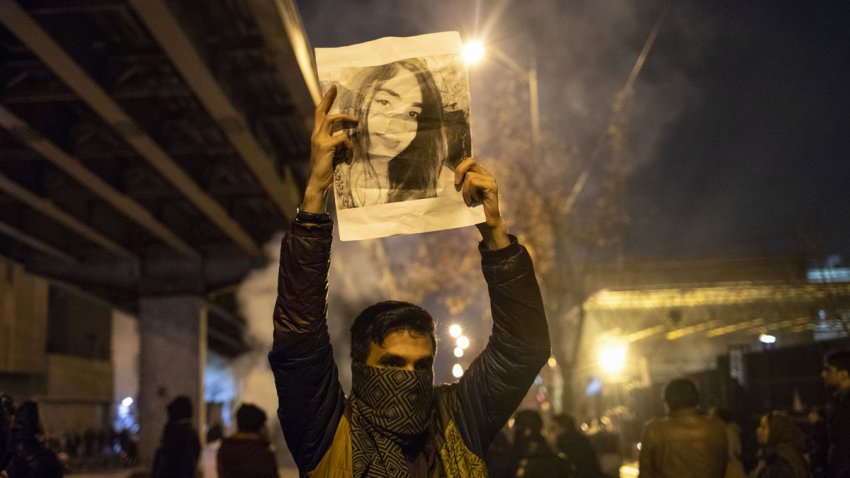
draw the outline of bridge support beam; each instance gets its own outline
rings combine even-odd
[[[145,296],[139,302],[140,348],[140,382],[138,406],[140,429],[139,456],[141,463],[146,466],[152,465],[164,425],[167,420],[166,405],[178,395],[186,395],[192,400],[194,411],[193,421],[202,441],[206,419],[203,376],[207,350],[207,315],[203,297],[191,295]]]

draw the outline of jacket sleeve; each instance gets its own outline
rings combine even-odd
[[[494,251],[489,251],[480,246],[483,273],[488,286],[493,320],[492,334],[486,347],[470,366],[455,388],[457,404],[449,405],[457,411],[453,417],[464,440],[471,451],[482,456],[498,432],[522,400],[539,371],[551,355],[547,322],[540,293],[529,254],[512,235],[509,247]]]
[[[287,444],[303,476],[317,465],[330,446],[344,406],[344,396],[339,382],[326,322],[329,260],[332,238],[332,223],[314,226],[302,226],[294,223],[282,242],[277,297],[274,313],[274,340],[269,360],[274,376],[278,399],[278,415]]]

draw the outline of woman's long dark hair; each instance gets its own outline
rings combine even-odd
[[[432,74],[423,60],[415,58],[390,63],[370,69],[356,94],[355,110],[361,119],[368,118],[369,110],[374,96],[381,84],[392,78],[403,68],[415,75],[422,95],[422,109],[417,122],[417,133],[409,145],[388,163],[388,178],[390,186],[387,202],[393,202],[432,197],[436,197],[436,187],[441,168],[447,155],[447,145],[441,96]],[[374,168],[369,163],[368,153],[370,145],[369,127],[366,121],[362,121],[358,124],[355,142],[360,153],[355,155],[354,161],[362,161],[371,174],[375,174]]]

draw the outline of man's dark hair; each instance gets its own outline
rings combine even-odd
[[[514,423],[513,427],[516,429],[526,429],[536,433],[542,432],[543,426],[543,421],[540,413],[535,410],[529,409],[524,409],[516,412],[514,416]]]
[[[174,421],[191,418],[193,413],[193,407],[191,399],[187,396],[181,394],[171,401],[167,406],[167,413],[169,421]]]
[[[682,408],[695,407],[700,403],[700,396],[696,385],[691,379],[675,379],[669,382],[664,389],[664,399],[671,412]]]
[[[850,350],[839,350],[829,353],[825,358],[825,363],[828,365],[833,366],[837,369],[846,371],[850,374]]]
[[[419,306],[407,302],[397,301],[383,301],[370,306],[363,310],[355,319],[350,329],[351,335],[351,359],[365,363],[368,355],[371,342],[382,346],[387,335],[396,331],[407,330],[430,337],[433,350],[436,351],[436,344],[434,320],[429,313]]]
[[[575,418],[571,415],[566,413],[563,413],[555,415],[554,420],[558,425],[567,430],[573,430],[577,428]]]
[[[266,413],[258,407],[252,404],[244,404],[237,410],[236,417],[238,430],[241,431],[256,433],[260,431],[264,425],[267,419]]]

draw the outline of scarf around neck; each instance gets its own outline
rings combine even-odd
[[[349,402],[352,413],[352,457],[355,477],[409,477],[408,459],[412,459],[425,449],[433,414],[433,374],[432,370],[412,371],[376,368],[357,361],[352,361],[352,394]]]

